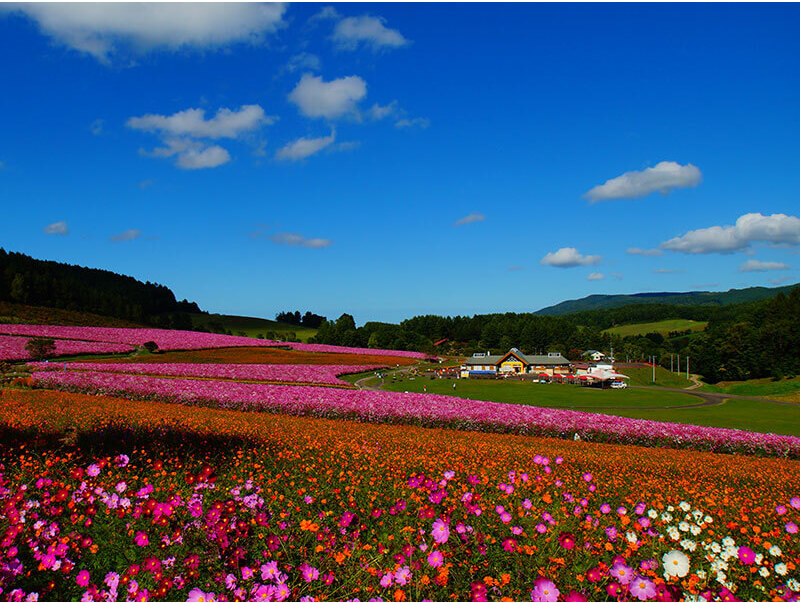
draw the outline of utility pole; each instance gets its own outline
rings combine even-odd
[[[680,375],[680,357],[678,354],[677,359],[677,371]]]
[[[674,372],[673,367],[673,355],[672,353],[670,358],[671,362],[671,365],[670,372]]]
[[[690,377],[689,370],[689,358],[687,355],[686,360],[686,365],[687,377],[687,381]]]

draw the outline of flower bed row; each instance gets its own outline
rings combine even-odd
[[[19,390],[0,394],[0,427],[37,430],[38,438],[18,432],[0,448],[0,586],[4,600],[327,601],[331,600],[548,601],[797,600],[800,508],[800,463],[777,459],[741,459],[727,456],[486,434],[479,438],[460,432],[281,416],[248,415],[150,402],[125,403],[109,397]],[[71,428],[80,430],[82,439],[69,449],[46,433]]]
[[[426,354],[419,352],[400,351],[289,342],[287,343],[246,337],[188,331],[157,329],[133,328],[75,327],[71,326],[0,324],[0,333],[19,335],[117,343],[138,346],[151,341],[155,342],[161,350],[184,350],[229,347],[260,347],[287,346],[297,351],[363,354],[405,357],[419,359],[429,358]]]
[[[34,370],[55,370],[65,368],[70,370],[178,377],[224,379],[244,381],[276,381],[290,383],[308,383],[338,385],[349,384],[337,377],[341,375],[364,372],[382,368],[382,365],[318,365],[266,364],[202,364],[180,363],[70,363],[66,367],[56,366],[46,363],[27,363]]]
[[[55,346],[54,356],[80,355],[85,354],[100,354],[123,353],[131,352],[133,348],[129,345],[89,341],[79,341],[64,339],[54,340]],[[28,337],[0,335],[0,361],[17,361],[30,359],[30,354],[25,348],[28,341]]]
[[[36,386],[72,391],[95,392],[240,410],[276,412],[300,415],[308,414],[327,417],[349,417],[372,422],[399,422],[487,431],[509,431],[528,434],[587,439],[658,446],[696,448],[715,451],[800,457],[800,438],[795,437],[626,418],[608,415],[464,399],[448,396],[290,386],[170,379],[99,373],[37,372],[32,375]]]

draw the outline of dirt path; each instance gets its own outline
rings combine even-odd
[[[704,403],[685,406],[672,406],[668,408],[684,408],[698,406],[708,406],[721,404],[730,399],[740,399],[771,404],[786,405],[796,405],[795,403],[784,401],[725,393],[707,392],[697,391],[691,386],[685,389],[656,386],[630,386],[631,388],[640,389],[652,389],[682,393],[698,397],[704,400]]]
[[[693,383],[694,384],[683,389],[689,390],[698,389],[696,388],[702,387],[703,384],[699,379],[700,376],[697,374],[691,374],[689,378]]]

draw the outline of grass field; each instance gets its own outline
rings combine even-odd
[[[652,368],[648,367],[632,368],[619,369],[619,372],[630,377],[628,385],[655,385],[664,387],[685,388],[692,385],[693,382],[685,378],[685,373],[681,374],[674,373],[661,367],[656,367],[656,379],[653,383],[653,375]]]
[[[294,332],[300,341],[305,342],[316,334],[317,330],[309,328],[282,323],[262,318],[215,314],[192,314],[192,321],[195,326],[205,326],[211,323],[218,323],[235,335],[243,335],[256,338],[259,334],[263,335],[270,331],[284,335]]]
[[[785,378],[778,381],[774,381],[770,378],[755,379],[746,381],[724,382],[720,382],[714,385],[704,385],[703,391],[726,393],[758,397],[770,397],[793,396],[800,394],[800,377]]]
[[[670,319],[656,322],[623,325],[606,329],[605,332],[621,336],[632,336],[643,335],[654,332],[667,336],[669,332],[690,330],[694,332],[704,331],[708,324],[706,321],[695,321],[687,319]]]
[[[383,388],[392,391],[422,392],[424,385],[429,393],[457,396],[472,399],[555,408],[582,410],[625,417],[781,434],[800,436],[800,413],[795,408],[743,400],[731,400],[721,405],[690,408],[674,408],[681,406],[700,403],[701,399],[687,394],[642,388],[633,388],[622,390],[604,390],[557,384],[534,384],[515,381],[430,379],[419,377],[415,379],[387,380]],[[630,408],[607,408],[619,406]]]

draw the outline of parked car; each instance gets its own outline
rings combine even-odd
[[[624,389],[628,387],[627,383],[623,381],[613,381],[609,386],[613,389]]]

